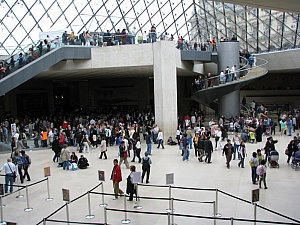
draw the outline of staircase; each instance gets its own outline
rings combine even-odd
[[[257,58],[256,64],[257,65],[250,69],[249,65],[248,65],[235,73],[245,74],[238,79],[224,84],[219,84],[219,76],[213,77],[214,81],[214,86],[202,89],[192,93],[191,98],[196,101],[211,108],[215,110],[217,109],[217,104],[213,101],[221,96],[223,96],[241,88],[252,82],[257,79],[267,74],[266,64],[268,63],[266,60]],[[205,80],[204,82],[205,84],[209,81]]]

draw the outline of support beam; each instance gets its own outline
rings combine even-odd
[[[177,85],[176,62],[176,56],[173,42],[165,41],[160,41],[152,44],[153,48],[154,84],[155,120],[157,124],[162,130],[164,134],[165,142],[169,136],[173,136],[177,126]]]

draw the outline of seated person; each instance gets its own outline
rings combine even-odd
[[[70,163],[76,163],[77,165],[78,161],[78,158],[76,154],[74,153],[76,152],[72,152],[71,156],[70,157]]]
[[[167,143],[169,145],[177,145],[177,143],[171,139],[173,138],[171,137],[169,137]]]
[[[82,154],[80,158],[78,161],[78,167],[81,169],[86,169],[89,165],[88,161]]]

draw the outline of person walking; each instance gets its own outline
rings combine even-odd
[[[149,155],[153,155],[151,154],[152,152],[152,142],[151,133],[148,132],[146,136],[145,137],[146,142],[147,146],[147,151]]]
[[[114,200],[118,199],[119,194],[123,195],[125,193],[120,189],[119,184],[122,180],[122,176],[121,169],[118,163],[118,159],[114,159],[113,162],[114,167],[113,168],[111,176],[111,180],[113,181],[113,188],[115,196],[113,199]]]
[[[125,164],[127,169],[129,169],[129,164],[127,158],[128,157],[126,148],[125,143],[126,142],[122,141],[120,146],[119,147],[119,151],[120,159],[119,163],[120,167],[121,165],[124,160],[124,164]]]
[[[147,172],[146,179],[146,183],[149,183],[150,169],[150,165],[152,164],[152,160],[151,159],[148,155],[148,152],[144,152],[146,153],[143,155],[145,155],[142,159],[141,164],[142,162],[142,182],[143,184],[144,177]]]
[[[60,158],[61,151],[61,147],[59,143],[58,136],[55,136],[54,140],[52,144],[52,149],[54,152],[53,162],[55,162],[55,159],[57,163],[58,161],[59,156]]]
[[[4,170],[6,175],[5,178],[5,185],[4,189],[5,193],[8,193],[8,185],[10,185],[10,193],[14,192],[13,191],[13,184],[15,179],[18,174],[18,170],[16,166],[12,163],[12,159],[10,158],[8,158],[6,163],[1,167],[0,172],[3,170]]]
[[[240,162],[238,164],[239,167],[244,168],[244,162],[246,155],[247,157],[246,148],[244,142],[245,141],[241,141],[241,142],[238,148],[238,153],[240,157]]]
[[[161,147],[160,146],[161,144],[162,148],[163,149],[164,149],[163,140],[163,134],[161,129],[160,128],[158,133],[157,140],[158,144],[157,148]]]
[[[133,149],[135,149],[135,152],[134,157],[131,162],[135,162],[135,158],[136,156],[139,160],[138,163],[141,163],[141,159],[140,155],[141,151],[141,146],[140,139],[138,136],[135,142],[134,140],[135,145],[134,143],[133,145]]]
[[[181,139],[182,150],[182,154],[183,158],[182,159],[183,161],[188,160],[189,156],[189,151],[188,146],[189,148],[187,138],[187,134],[185,133]]]
[[[22,150],[21,153],[22,162],[23,166],[24,172],[23,178],[25,179],[27,175],[27,181],[30,181],[31,179],[31,178],[28,171],[30,166],[31,166],[31,158],[26,154],[24,150]]]
[[[127,183],[126,194],[130,195],[129,196],[128,202],[129,201],[133,201],[133,195],[135,194],[137,199],[136,186],[137,185],[133,183],[133,173],[136,172],[136,167],[133,165],[131,165],[130,168],[130,173],[127,178]]]
[[[213,163],[211,161],[211,154],[213,151],[213,146],[211,140],[210,142],[210,138],[209,136],[205,139],[204,144],[204,149],[207,155],[206,154],[205,162],[209,163]]]
[[[106,143],[106,138],[104,137],[102,137],[102,140],[100,145],[100,149],[101,153],[99,157],[99,159],[102,159],[103,154],[105,158],[104,158],[106,161],[107,157],[107,153],[106,155],[107,150]]]
[[[226,160],[226,165],[229,170],[230,168],[230,162],[232,158],[233,151],[233,147],[230,140],[230,139],[227,140],[227,144],[224,146],[222,154],[223,157],[225,152]]]
[[[18,170],[18,175],[19,173],[21,183],[24,183],[24,179],[22,170],[23,168],[22,158],[21,157],[19,151],[15,151],[14,154],[13,159],[12,157],[12,161],[17,168]]]
[[[238,151],[241,141],[241,139],[236,131],[233,137],[233,140],[232,140],[234,143],[234,149],[233,160],[235,160],[236,156],[236,152],[238,152],[238,157],[239,161],[241,157],[240,158],[240,153]]]

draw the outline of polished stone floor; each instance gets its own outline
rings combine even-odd
[[[4,221],[16,222],[20,225],[34,225],[49,215],[64,204],[62,197],[62,188],[70,190],[70,198],[74,199],[88,191],[99,184],[97,170],[104,170],[106,174],[106,182],[104,182],[104,192],[113,193],[112,183],[109,179],[113,165],[112,160],[117,157],[118,147],[108,147],[108,160],[99,160],[99,149],[91,149],[90,153],[85,154],[91,164],[87,170],[64,171],[52,161],[53,152],[49,149],[28,151],[32,159],[32,166],[30,167],[31,181],[24,181],[28,185],[44,179],[44,168],[50,166],[52,175],[49,177],[50,195],[55,200],[47,202],[47,181],[28,187],[28,198],[16,198],[18,192],[3,198],[3,202],[6,206],[3,210]],[[174,173],[175,182],[173,186],[219,189],[234,196],[251,201],[251,192],[258,187],[251,183],[249,161],[251,153],[264,146],[267,137],[263,137],[263,142],[255,144],[246,143],[247,155],[245,168],[238,168],[236,159],[231,162],[231,169],[226,169],[225,160],[220,151],[213,152],[211,164],[199,163],[192,149],[189,161],[182,161],[179,150],[177,146],[165,146],[165,149],[158,149],[153,145],[152,165],[150,179],[150,185],[166,185],[166,173]],[[274,135],[274,139],[278,139],[277,149],[280,153],[280,168],[267,168],[267,180],[268,190],[261,189],[259,205],[296,219],[300,220],[300,208],[299,204],[300,194],[300,170],[296,171],[286,164],[286,158],[284,151],[291,137]],[[213,212],[213,206],[211,202],[215,200],[215,192],[207,191],[172,189],[172,198],[191,200],[198,202],[174,201],[175,213],[210,217]],[[95,215],[95,219],[84,219],[88,213],[88,200],[87,195],[69,205],[70,220],[95,224],[104,222],[104,209],[98,205],[102,202],[101,195],[91,194],[91,214]],[[165,215],[136,214],[128,213],[127,218],[131,219],[131,224],[168,224],[166,209],[169,205],[167,200],[157,200],[142,199],[137,204],[144,207],[138,212],[161,212]],[[218,212],[222,214],[222,218],[238,218],[253,219],[254,212],[254,206],[219,193],[218,198]],[[125,217],[123,212],[110,211],[111,208],[124,209],[124,197],[114,201],[112,196],[105,196],[104,202],[108,204],[107,219],[109,224],[120,224]],[[167,198],[169,193],[167,187],[139,186],[140,196]],[[174,216],[174,224],[213,224],[213,220],[208,220],[196,218],[178,217]],[[258,208],[257,213],[257,219],[264,220],[273,220],[285,222],[293,222]],[[66,220],[66,209],[64,208],[49,218],[55,220]],[[122,164],[123,181],[119,186],[126,191],[126,178],[130,172]],[[4,163],[10,154],[1,154],[0,165]],[[134,210],[135,202],[126,202],[128,210]],[[29,207],[33,208],[32,212],[23,212],[29,200]],[[217,224],[230,224],[230,221],[217,221]],[[137,163],[130,163],[137,166],[137,171],[141,171],[141,165]],[[249,224],[251,223],[234,221],[234,224]],[[48,222],[45,224],[64,224],[61,222]],[[143,153],[147,147],[143,141],[142,146]],[[101,193],[101,186],[93,191]],[[25,189],[19,193],[26,196]],[[71,147],[71,151],[76,149]]]

